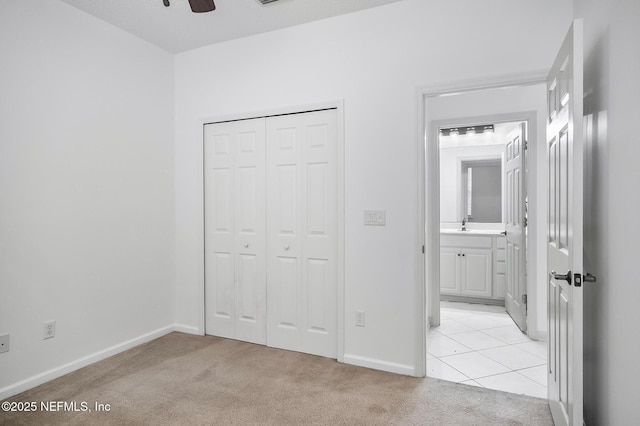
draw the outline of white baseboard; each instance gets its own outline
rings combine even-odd
[[[199,335],[201,336],[205,334],[203,333],[202,333],[198,327],[189,326],[181,324],[175,324],[174,327],[174,331],[180,332],[188,334]]]
[[[170,325],[145,334],[94,353],[33,376],[0,389],[0,400],[3,400],[69,373],[127,350],[175,331],[182,331],[177,329],[177,325]],[[180,326],[185,329],[189,327]]]
[[[196,335],[203,335],[199,328],[180,324],[173,324],[142,335],[62,365],[12,384],[0,389],[0,400],[6,399],[57,378],[99,361],[163,336],[174,331]],[[389,362],[371,358],[345,354],[343,363],[404,375],[415,376],[415,370],[413,366]]]
[[[404,375],[415,376],[415,370],[414,366],[395,363],[354,355],[344,354],[344,363],[388,372]]]

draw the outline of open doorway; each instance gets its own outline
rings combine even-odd
[[[539,271],[546,269],[545,256],[538,253],[546,227],[546,206],[540,193],[546,186],[543,138],[537,137],[544,134],[545,88],[539,82],[524,85],[425,95],[425,164],[426,282],[428,297],[427,375],[464,383],[546,398],[546,319],[544,286],[538,286]],[[521,207],[515,208],[505,195],[514,193],[514,186]],[[514,277],[521,276],[522,291],[513,291]],[[519,168],[513,166],[514,149],[522,154]],[[507,314],[505,305],[514,306],[522,312]],[[520,145],[514,148],[512,141],[520,128]],[[508,241],[504,231],[522,241],[517,244]],[[520,264],[513,259],[516,253],[522,253]],[[525,154],[527,139],[533,144]]]
[[[503,306],[522,331],[526,331],[526,246],[527,200],[526,191],[527,155],[528,121],[511,121],[501,122],[496,119],[493,123],[467,124],[451,128],[440,127],[438,134],[440,185],[440,300]]]
[[[529,338],[526,334],[526,303],[522,300],[527,290],[525,269],[527,205],[526,190],[526,146],[528,121],[495,121],[491,123],[464,123],[455,127],[440,127],[438,134],[440,186],[440,324],[429,329],[427,340],[430,359],[427,376],[546,398],[546,346]]]

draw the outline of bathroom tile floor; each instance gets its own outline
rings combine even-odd
[[[427,337],[427,376],[492,389],[547,399],[547,384],[546,367],[547,349],[546,342],[533,341],[523,334],[507,313],[505,307],[454,302],[441,302],[441,326],[431,327]]]

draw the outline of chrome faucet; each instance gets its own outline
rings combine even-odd
[[[461,232],[462,231],[466,231],[466,216],[464,216],[462,220]]]

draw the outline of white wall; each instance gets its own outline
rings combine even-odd
[[[173,56],[57,0],[1,0],[0,9],[0,333],[10,333],[10,352],[0,355],[0,399],[80,365],[99,352],[121,347],[128,341],[158,330],[163,333],[174,322],[173,103]],[[48,340],[41,339],[45,320],[57,320],[56,338]]]
[[[640,251],[640,222],[637,218],[640,210],[640,199],[637,195],[640,181],[640,133],[636,130],[640,109],[640,51],[636,42],[640,39],[640,2],[629,0],[583,0],[574,2],[576,16],[584,19],[585,41],[585,100],[584,104],[586,145],[585,184],[585,270],[597,276],[597,284],[584,284],[584,339],[584,395],[585,421],[587,425],[622,425],[637,424],[640,417],[638,398],[640,394],[640,368],[638,363],[640,318],[640,287],[636,265]]]
[[[287,29],[223,43],[180,54],[176,58],[176,132],[175,149],[177,322],[190,327],[200,327],[202,308],[202,254],[201,131],[198,119],[338,99],[345,99],[345,146],[346,204],[345,351],[350,360],[363,359],[372,366],[411,373],[417,363],[417,266],[422,262],[418,194],[419,159],[418,88],[454,81],[549,68],[570,21],[573,8],[569,1],[526,1],[494,0],[489,3],[466,0],[438,2],[409,0]],[[364,209],[386,209],[387,227],[363,227]],[[366,311],[367,327],[354,327],[354,310]]]
[[[535,85],[468,92],[450,96],[428,98],[427,113],[428,119],[435,122],[458,121],[462,118],[494,116],[506,114],[529,112],[535,113],[536,121],[535,133],[531,131],[532,140],[529,140],[527,186],[529,207],[528,222],[529,232],[527,274],[528,298],[529,307],[528,316],[529,336],[535,339],[545,340],[547,332],[546,291],[546,252],[548,175],[547,171],[546,124],[546,84],[533,84]],[[555,47],[549,47],[549,51],[559,49],[560,40]],[[568,30],[569,22],[564,30]]]

